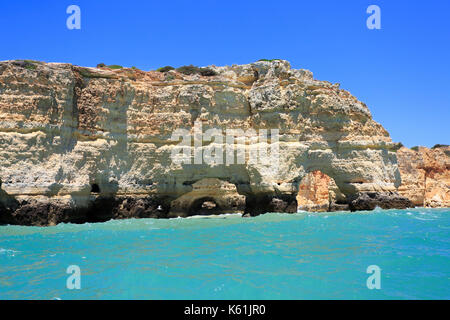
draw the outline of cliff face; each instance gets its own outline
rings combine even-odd
[[[385,129],[373,120],[367,106],[336,84],[315,80],[309,71],[291,69],[288,62],[280,60],[235,66],[211,67],[218,75],[212,76],[186,75],[173,71],[162,73],[127,69],[115,70],[77,67],[68,64],[10,61],[0,62],[0,222],[26,224],[52,224],[64,221],[102,221],[110,218],[186,216],[197,210],[218,213],[233,210],[254,214],[270,211],[293,212],[297,210],[296,198],[301,181],[308,173],[319,170],[331,178],[348,203],[372,193],[398,197],[395,193],[401,182],[396,153],[399,144],[393,143]],[[254,163],[247,160],[239,164],[176,163],[171,156],[179,141],[170,141],[176,129],[185,129],[192,135],[200,123],[204,132],[213,128],[221,130],[241,129],[254,139],[263,129],[279,129],[279,138],[256,142],[237,141],[237,147],[276,146],[280,151],[276,171],[271,161]],[[210,143],[204,143],[195,150],[205,151]],[[226,144],[216,139],[212,145]]]
[[[415,206],[436,207],[450,207],[450,147],[446,146],[431,149],[424,147],[418,147],[417,151],[402,147],[397,153],[402,182],[398,190],[400,194],[410,199]]]
[[[297,204],[299,210],[320,212],[333,211],[337,209],[348,209],[348,207],[340,207],[338,203],[345,204],[346,200],[345,196],[341,193],[334,180],[320,171],[316,170],[307,174],[301,181],[299,185],[299,191],[297,195]]]

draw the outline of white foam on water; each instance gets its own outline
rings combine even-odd
[[[417,217],[413,217],[417,220],[428,221],[432,221],[436,219],[429,219]]]
[[[0,254],[4,254],[9,256],[13,256],[14,257],[16,253],[20,253],[20,251],[17,251],[12,249],[8,249],[0,248]]]
[[[206,219],[223,218],[242,217],[242,214],[240,213],[225,213],[227,214],[209,215],[195,215],[187,217],[185,218],[188,219]]]

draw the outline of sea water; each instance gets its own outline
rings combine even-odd
[[[291,214],[271,213],[251,218],[232,216],[190,219],[138,219],[109,221],[104,223],[62,224],[52,227],[0,226],[0,299],[450,299],[450,209],[421,209],[381,210],[353,213],[303,213]],[[79,268],[79,290],[71,285],[74,275],[70,266]],[[370,276],[378,276],[379,289],[366,285]],[[379,274],[367,273],[369,265],[380,269]]]

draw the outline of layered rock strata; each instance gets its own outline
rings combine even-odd
[[[341,192],[332,178],[318,170],[316,170],[307,174],[301,181],[299,185],[299,191],[296,198],[299,210],[306,211],[324,212],[327,211],[345,210],[349,208],[347,204],[345,195]]]
[[[348,204],[368,193],[386,195],[379,201],[389,204],[401,183],[396,152],[400,145],[392,142],[387,131],[373,120],[367,106],[337,84],[314,79],[310,71],[292,69],[287,61],[276,60],[221,67],[209,66],[217,75],[206,76],[182,74],[174,70],[167,72],[146,72],[134,69],[85,68],[61,63],[45,63],[29,61],[6,61],[0,63],[0,223],[44,225],[68,222],[103,221],[113,218],[142,217],[169,217],[208,213],[241,212],[250,216],[271,211],[296,212],[299,187],[307,175],[318,170],[334,181],[333,188],[345,199],[338,202]],[[199,126],[202,134],[214,129],[224,133],[232,129],[244,131],[246,138],[237,140],[231,145],[250,154],[256,150],[278,151],[279,157],[268,161],[249,161],[249,155],[241,162],[238,153],[232,162],[208,162],[205,157],[211,148],[227,150],[227,139],[203,139],[199,145],[196,141]],[[189,162],[174,161],[173,155],[183,139]],[[259,139],[265,129],[269,133],[267,139]],[[201,162],[195,160],[200,153]]]
[[[245,210],[245,196],[238,193],[235,185],[231,183],[214,178],[206,178],[192,184],[193,190],[172,201],[170,205],[171,210],[170,213],[171,216],[204,215],[231,213],[239,213],[243,214]],[[185,210],[189,208],[189,212]]]
[[[450,146],[441,146],[431,149],[424,147],[419,147],[415,150],[409,149],[404,147],[398,150],[397,155],[399,168],[401,175],[402,181],[398,190],[401,195],[410,199],[415,206],[434,207],[450,207]]]

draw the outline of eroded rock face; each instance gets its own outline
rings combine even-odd
[[[184,216],[189,214],[189,208],[172,208],[172,202],[193,191],[191,186],[204,179],[217,179],[235,186],[237,194],[245,197],[245,212],[253,215],[270,211],[296,212],[299,182],[309,173],[318,170],[333,179],[341,192],[347,197],[366,192],[395,192],[401,181],[396,156],[397,144],[392,142],[386,130],[373,120],[366,105],[335,84],[314,79],[310,71],[292,69],[287,61],[278,60],[270,62],[263,61],[241,66],[212,67],[217,76],[184,75],[175,71],[163,73],[127,69],[115,70],[77,67],[69,64],[11,61],[0,62],[0,178],[2,182],[0,198],[0,222],[30,224],[38,220],[38,224],[131,217],[168,217],[170,212]],[[192,134],[195,123],[201,123],[204,131],[211,129],[243,129],[253,138],[263,129],[279,129],[279,164],[276,171],[267,163],[216,164],[177,164],[172,161],[171,154],[178,142],[169,140],[176,129],[185,129]],[[238,141],[238,147],[254,148],[259,145],[268,145],[269,141],[257,144]],[[231,202],[215,212],[233,210],[235,205]],[[213,210],[213,201],[207,200],[204,209]],[[55,206],[45,211],[41,204]]]
[[[327,175],[318,170],[316,170],[306,175],[301,181],[299,185],[299,191],[297,196],[298,210],[322,212],[325,211],[331,211],[339,204],[344,204],[347,200],[337,186],[334,180]],[[345,209],[345,207],[341,207],[341,209]]]
[[[113,219],[140,218],[164,218],[168,217],[170,206],[170,200],[152,195],[144,196],[140,195],[124,196],[90,196],[88,200],[84,199],[80,203],[75,196],[52,197],[38,196],[33,197],[25,196],[12,197],[1,194],[2,200],[0,203],[1,223],[6,224],[29,225],[41,226],[54,225],[64,222],[67,223],[104,222]]]
[[[407,198],[400,195],[396,192],[362,192],[357,195],[354,199],[350,199],[349,206],[351,211],[372,210],[378,207],[382,209],[402,209],[415,207],[414,206],[411,201]]]
[[[245,196],[239,194],[235,185],[231,183],[214,178],[206,178],[197,182],[192,185],[192,191],[189,192],[172,201],[171,206],[170,216],[206,215],[229,213],[239,213],[243,214],[245,209]]]
[[[402,183],[398,190],[400,194],[410,199],[414,205],[418,206],[433,207],[450,207],[450,146],[444,146],[431,149],[424,147],[418,147],[417,151],[409,149],[404,147],[398,150],[397,154]]]

